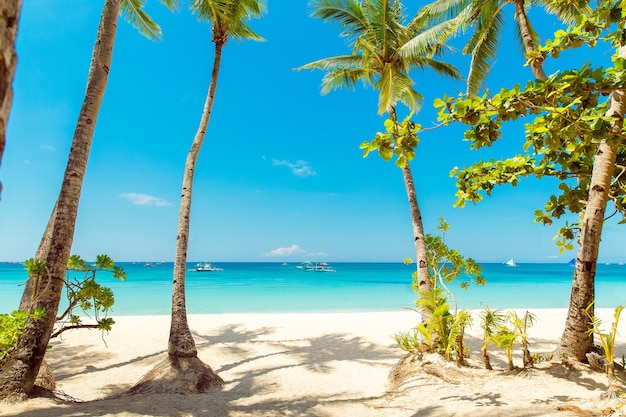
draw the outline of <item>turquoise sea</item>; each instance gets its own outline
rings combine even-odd
[[[199,272],[191,271],[187,273],[187,307],[189,313],[321,312],[396,311],[414,306],[415,295],[411,290],[411,276],[414,266],[397,263],[332,263],[336,272],[307,272],[296,268],[297,263],[214,263],[224,270],[220,272]],[[460,308],[482,308],[486,303],[492,308],[567,308],[569,300],[573,267],[566,264],[521,264],[511,267],[501,264],[483,264],[483,273],[487,280],[486,286],[465,290],[452,286]],[[111,315],[144,315],[169,314],[173,263],[155,264],[150,268],[143,263],[120,263],[128,273],[128,280],[121,282],[113,279],[106,273],[98,272],[98,280],[113,289],[116,301]],[[596,283],[596,307],[609,308],[626,303],[626,265],[598,265]],[[0,263],[0,314],[14,310],[19,303],[26,275],[21,264]],[[189,263],[190,270],[196,263]]]

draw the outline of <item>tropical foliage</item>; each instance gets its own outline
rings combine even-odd
[[[616,377],[615,368],[615,348],[616,338],[618,334],[618,330],[619,320],[622,312],[626,306],[624,305],[616,307],[614,311],[614,320],[608,332],[602,328],[602,322],[597,316],[593,316],[590,312],[592,304],[584,311],[593,324],[588,333],[597,335],[600,340],[600,346],[604,355],[605,363],[605,371],[608,377],[609,387],[606,397],[612,398],[617,396],[620,388]]]
[[[469,126],[464,135],[474,149],[491,145],[500,138],[503,124],[524,118],[532,118],[525,126],[526,140],[520,153],[504,160],[480,161],[468,167],[456,168],[451,172],[457,179],[457,205],[462,207],[467,201],[476,202],[483,198],[483,194],[490,195],[495,185],[510,184],[514,186],[524,177],[554,177],[558,182],[558,189],[545,204],[544,209],[535,211],[536,221],[548,224],[568,213],[579,215],[580,221],[573,224],[565,223],[556,234],[561,250],[573,248],[572,241],[578,234],[579,245],[567,321],[558,352],[583,360],[592,343],[587,331],[589,324],[582,311],[593,301],[595,268],[607,203],[611,201],[616,213],[621,213],[623,222],[625,218],[624,204],[626,188],[623,182],[624,146],[623,115],[626,110],[624,94],[620,87],[626,79],[626,51],[622,45],[623,3],[602,2],[588,15],[580,15],[575,24],[566,30],[557,31],[554,38],[538,49],[537,53],[528,55],[530,64],[560,55],[561,51],[586,45],[595,46],[599,41],[616,49],[611,68],[595,68],[590,65],[553,74],[542,81],[529,82],[523,89],[517,86],[492,94],[487,92],[481,97],[460,95],[456,98],[444,97],[435,101],[442,123],[459,121]],[[608,95],[611,99],[605,102],[602,97]]]
[[[68,306],[64,312],[56,318],[56,328],[51,336],[53,338],[68,330],[83,328],[95,328],[104,331],[110,331],[115,321],[106,315],[114,303],[114,295],[111,289],[102,285],[96,281],[96,272],[101,271],[110,272],[112,277],[121,280],[126,280],[127,273],[107,255],[98,255],[95,262],[91,264],[85,261],[77,255],[73,255],[68,262],[65,284]],[[46,310],[38,307],[31,312],[21,310],[17,310],[9,314],[0,314],[0,367],[14,349],[19,338],[25,330],[29,319],[40,321],[46,317]],[[24,263],[27,274],[37,280],[46,272],[46,264],[31,257]],[[84,317],[90,317],[92,314],[96,322],[92,324],[83,322]],[[73,314],[76,307],[80,308],[83,315]],[[37,292],[32,296],[37,297]]]
[[[473,259],[464,257],[456,250],[450,249],[445,243],[444,236],[449,229],[449,224],[440,217],[438,229],[443,234],[439,236],[426,235],[427,258],[432,279],[430,291],[420,291],[417,274],[415,275],[413,289],[420,295],[415,304],[426,318],[419,323],[413,331],[396,335],[396,340],[403,349],[412,352],[434,352],[442,354],[448,361],[454,357],[459,366],[463,363],[466,353],[463,340],[465,328],[472,323],[472,317],[467,310],[458,311],[455,296],[448,286],[452,283],[462,277],[466,279],[458,284],[461,289],[468,289],[471,281],[479,285],[485,285],[485,280],[481,273],[481,268]],[[454,308],[451,313],[449,299],[453,302]],[[411,263],[412,259],[405,259],[405,263]]]

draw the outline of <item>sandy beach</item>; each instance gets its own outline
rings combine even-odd
[[[606,376],[585,366],[567,363],[539,364],[533,369],[509,372],[503,355],[494,351],[494,371],[464,368],[450,371],[444,378],[421,372],[395,386],[389,383],[389,374],[392,368],[406,354],[394,344],[393,334],[412,328],[418,319],[417,313],[408,310],[397,312],[305,314],[241,314],[191,315],[189,319],[201,359],[212,367],[225,381],[223,389],[196,395],[121,395],[165,356],[169,326],[169,316],[133,316],[115,317],[116,323],[109,335],[85,330],[66,333],[60,340],[55,340],[47,357],[57,380],[57,390],[71,402],[40,398],[16,405],[0,404],[0,416],[48,417],[65,416],[400,416],[549,416],[592,415],[615,405],[598,400],[606,389]],[[553,349],[561,335],[566,313],[564,309],[531,310],[539,319],[530,330],[531,353],[547,352]],[[480,358],[477,321],[467,336],[473,358]],[[626,356],[626,318],[620,326],[616,357]],[[612,322],[613,310],[597,310],[607,329]],[[521,366],[520,351],[515,351],[515,364]],[[561,406],[574,406],[573,411],[558,411]],[[618,371],[618,377],[623,384],[624,371]],[[590,409],[592,414],[581,414]]]

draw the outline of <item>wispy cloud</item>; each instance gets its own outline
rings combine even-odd
[[[152,196],[146,194],[136,193],[123,193],[119,196],[129,200],[135,205],[144,205],[161,207],[164,206],[171,206],[172,204],[165,200]]]
[[[271,162],[273,166],[286,166],[291,170],[293,174],[302,177],[315,176],[316,174],[315,170],[310,166],[308,162],[299,160],[293,163],[288,160],[279,160],[275,159]]]
[[[272,250],[268,252],[263,255],[265,257],[272,257],[287,256],[304,253],[305,251],[296,244],[292,244],[291,246],[287,247],[280,247],[276,249]]]

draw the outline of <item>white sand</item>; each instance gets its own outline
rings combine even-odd
[[[568,404],[590,409],[599,409],[609,405],[596,401],[606,389],[606,376],[583,366],[558,365],[549,372],[542,366],[521,372],[508,372],[501,353],[493,357],[494,371],[475,370],[466,372],[457,385],[426,374],[416,375],[394,391],[388,391],[388,375],[392,367],[405,355],[395,344],[393,334],[412,328],[420,317],[413,311],[396,312],[311,314],[244,314],[192,315],[189,319],[201,359],[212,367],[225,381],[224,389],[196,395],[151,395],[119,396],[165,356],[169,327],[169,316],[116,317],[113,331],[107,335],[85,330],[66,333],[61,340],[55,340],[47,357],[57,379],[57,389],[83,403],[62,403],[40,398],[16,405],[0,404],[0,416],[48,417],[67,416],[349,416],[568,416],[577,414],[557,410],[558,406]],[[551,351],[561,336],[566,313],[564,309],[532,310],[540,318],[531,330],[531,353]],[[473,358],[480,359],[477,323],[467,334]],[[626,318],[623,320],[617,348],[617,358],[626,355]],[[612,310],[598,310],[607,328],[612,322]],[[515,351],[515,364],[521,366],[520,352]]]

